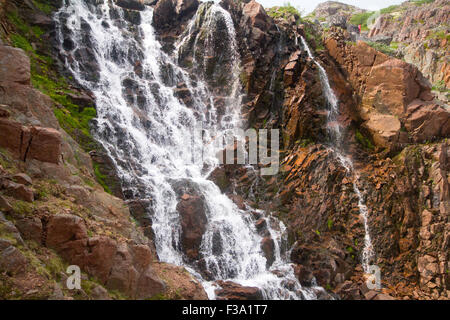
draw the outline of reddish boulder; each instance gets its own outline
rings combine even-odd
[[[64,245],[68,242],[74,241],[76,240],[87,239],[87,231],[83,219],[77,216],[68,214],[61,214],[57,215],[51,216],[47,224],[46,242],[47,246],[52,248],[56,250],[62,249]]]
[[[48,162],[58,164],[61,157],[61,152],[62,140],[61,133],[54,129],[50,128],[32,127],[31,130],[31,142],[30,142],[28,154],[25,154],[24,160],[28,157],[34,159],[44,162]]]
[[[133,10],[143,11],[145,8],[144,1],[142,0],[115,0],[116,5],[126,9]]]
[[[15,224],[17,228],[20,232],[23,238],[27,240],[33,240],[40,244],[42,239],[42,233],[43,229],[41,220],[39,218],[33,217],[32,218],[28,218],[17,220]]]
[[[29,58],[22,49],[6,46],[0,45],[0,81],[4,81],[15,82],[28,85],[30,84],[30,62]]]
[[[216,282],[221,288],[215,290],[216,295],[218,300],[263,300],[263,295],[260,289],[256,287],[246,287],[230,281],[223,281],[221,280]]]
[[[199,250],[204,232],[206,231],[207,217],[206,217],[204,200],[199,196],[191,196],[186,195],[187,197],[183,196],[183,199],[177,204],[177,210],[180,214],[182,231],[181,238],[182,245],[185,253],[189,259],[193,259],[195,260],[199,258]]]
[[[198,0],[159,0],[155,7],[153,15],[153,20],[152,22],[156,29],[159,30],[167,28],[170,28],[172,23],[176,20],[181,18],[182,16],[195,11],[199,5]]]
[[[274,248],[275,250],[275,245],[273,240],[270,236],[264,238],[261,243],[261,248],[267,260],[267,264],[266,262],[267,267],[270,267],[273,263],[275,259]]]
[[[23,273],[25,270],[27,263],[27,261],[25,257],[17,248],[13,246],[8,244],[5,240],[0,239],[0,272],[5,272],[13,275]]]
[[[19,184],[11,181],[7,181],[4,185],[5,190],[6,194],[11,196],[15,198],[16,199],[28,202],[33,202],[34,200],[34,195],[32,190],[22,184]]]
[[[18,183],[25,185],[30,185],[32,184],[32,180],[27,174],[23,173],[18,173],[20,174],[16,174],[13,176],[13,180]]]
[[[62,143],[61,133],[55,129],[39,127],[26,127],[17,122],[4,119],[0,119],[0,146],[10,150],[23,161],[30,159],[35,159],[44,162],[48,162],[58,164],[61,157]]]
[[[255,27],[263,31],[268,30],[273,23],[271,19],[267,14],[264,9],[262,5],[255,1],[252,0],[246,4],[243,9],[243,13],[246,19],[249,20],[249,24],[253,27]]]

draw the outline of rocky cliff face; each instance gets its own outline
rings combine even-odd
[[[374,26],[368,34],[369,38],[384,37],[392,38],[393,42],[398,43],[399,49],[402,53],[405,61],[412,64],[416,65],[421,72],[429,79],[431,83],[443,91],[442,87],[449,88],[450,74],[448,51],[448,31],[450,3],[445,0],[439,0],[419,6],[413,2],[406,2],[377,18]]]
[[[449,107],[435,98],[426,79],[447,79],[436,71],[424,72],[420,62],[414,65],[378,51],[364,42],[353,42],[346,29],[350,15],[362,13],[355,8],[329,2],[315,10],[316,19],[335,26],[323,33],[319,25],[301,19],[297,13],[279,8],[268,12],[255,1],[224,0],[220,5],[230,13],[236,28],[241,65],[242,109],[248,127],[281,129],[281,170],[277,176],[262,177],[242,165],[227,165],[217,168],[209,177],[240,207],[263,208],[285,223],[289,237],[283,245],[295,267],[295,275],[303,286],[310,287],[316,282],[330,294],[343,299],[449,299],[450,192],[449,187],[450,155],[447,139],[450,135]],[[36,6],[28,1],[0,2],[1,37],[0,56],[0,268],[0,298],[108,299],[113,298],[206,298],[204,291],[182,268],[157,262],[152,241],[151,220],[147,213],[151,200],[125,201],[112,195],[124,196],[120,187],[114,193],[114,169],[90,135],[89,119],[96,117],[90,93],[69,79],[59,81],[65,72],[52,48],[38,39],[54,39],[54,27],[47,15],[56,7]],[[127,18],[139,25],[138,13],[146,5],[155,5],[153,23],[165,51],[170,55],[176,42],[185,32],[191,18],[205,19],[205,12],[197,12],[198,1],[161,0],[157,2],[128,0],[115,2],[127,10]],[[435,30],[437,19],[449,9],[446,1],[437,1],[426,6],[404,5],[408,14],[395,23],[388,19],[371,37],[387,34],[411,47],[432,39],[411,21],[424,19],[425,30]],[[207,81],[217,103],[228,89],[225,85],[230,66],[219,33],[211,55],[195,52],[195,44],[187,43],[178,59],[187,71],[195,74],[201,68],[209,71]],[[184,185],[179,191],[182,247],[188,259],[202,263],[199,250],[206,222],[203,198]],[[356,174],[350,176],[330,148],[328,109],[317,67],[299,43],[300,36],[305,37],[328,76],[339,103],[339,122],[344,128],[345,150],[353,161]],[[368,208],[368,222],[375,252],[371,263],[381,268],[382,290],[368,289],[361,263],[365,232],[353,183],[359,185]],[[244,287],[228,281],[219,283],[221,288],[216,293],[219,299],[261,299],[258,288]],[[274,245],[266,221],[254,211],[255,226],[262,239],[261,246],[269,265],[273,263]],[[67,290],[64,283],[67,264],[78,264],[83,270],[83,289],[75,291]],[[177,97],[188,105],[193,102],[182,82],[174,85]],[[199,23],[190,30],[202,42],[204,30]],[[26,18],[33,23],[23,30],[19,23]],[[345,22],[333,23],[340,11]],[[438,41],[439,51],[448,45]],[[90,54],[87,46],[79,54]],[[203,63],[194,66],[194,59]],[[138,62],[134,72],[140,72]]]
[[[51,5],[39,0],[36,8],[32,2],[0,2],[0,22],[3,28],[1,33],[4,44],[0,44],[0,266],[0,298],[5,299],[151,299],[174,298],[206,299],[206,295],[202,287],[182,268],[158,262],[152,241],[144,235],[145,230],[131,215],[127,204],[121,199],[110,194],[97,182],[102,176],[86,151],[82,135],[89,137],[89,133],[81,127],[69,126],[67,120],[77,122],[82,120],[74,116],[90,108],[93,101],[83,89],[71,87],[55,77],[60,75],[52,49],[37,41],[36,35],[52,38],[52,25],[48,14],[54,9]],[[82,271],[82,289],[69,290],[66,285],[67,274],[66,270],[69,265],[78,265]],[[23,48],[12,48],[9,43]],[[79,135],[70,129],[80,130]],[[66,96],[71,102],[60,98]],[[39,18],[39,22],[34,22],[33,18]],[[30,25],[22,21],[33,21]],[[56,90],[68,90],[63,93]],[[67,116],[61,118],[61,112]]]

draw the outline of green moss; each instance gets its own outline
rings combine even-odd
[[[365,148],[370,150],[374,150],[375,147],[374,146],[371,141],[367,138],[357,129],[355,131],[355,137],[358,143],[364,147]]]
[[[92,119],[96,117],[96,112],[94,108],[83,108],[73,103],[67,95],[74,93],[70,89],[70,85],[66,79],[58,75],[56,64],[50,56],[39,54],[34,50],[31,43],[42,42],[41,38],[44,32],[39,26],[30,26],[27,22],[22,19],[17,11],[12,11],[7,13],[7,18],[15,27],[15,32],[10,35],[10,41],[13,46],[23,49],[30,56],[31,70],[31,82],[34,87],[50,97],[55,103],[54,113],[62,128],[78,142],[86,152],[94,149],[95,143],[90,133],[90,128],[89,124]],[[51,1],[41,0],[33,1],[37,8],[47,14],[50,14],[55,8]]]
[[[399,9],[400,5],[392,5],[388,7],[380,10],[381,14],[386,14],[391,13]]]
[[[107,177],[105,176],[107,175],[102,174],[100,170],[100,166],[98,163],[94,163],[94,171],[96,178],[97,182],[102,186],[107,193],[112,194],[112,193],[105,181]]]
[[[33,205],[27,202],[20,200],[16,200],[12,205],[14,212],[22,216],[31,214],[33,211]]]
[[[157,294],[151,297],[149,300],[169,300],[169,298],[163,294],[162,293],[158,293],[160,294]]]
[[[435,91],[441,92],[441,93],[445,92],[449,93],[450,91],[446,86],[444,80],[440,80],[433,85],[432,90]]]
[[[275,19],[278,18],[287,18],[292,15],[293,15],[298,18],[297,19],[297,25],[300,21],[301,14],[297,8],[293,6],[288,2],[282,6],[278,6],[270,8],[267,10],[267,14],[271,17]]]
[[[32,52],[34,51],[32,46],[25,37],[22,36],[18,34],[12,34],[10,38],[13,46],[16,47],[23,49],[23,50],[28,52]]]
[[[382,43],[367,41],[366,43],[376,50],[381,52],[387,55],[391,56],[395,56],[396,54],[396,49],[395,49],[392,47]]]
[[[365,31],[369,30],[368,29],[367,22],[368,18],[375,12],[365,12],[363,13],[353,14],[349,21],[351,24],[356,25],[361,25],[361,29]]]
[[[53,0],[53,4],[52,1],[38,0],[33,0],[33,4],[40,10],[45,13],[48,14],[52,13],[56,8]]]
[[[412,1],[415,5],[420,6],[424,4],[428,4],[433,2],[436,0],[412,0],[411,3]]]

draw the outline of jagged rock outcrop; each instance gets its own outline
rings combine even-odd
[[[327,48],[330,54],[345,71],[349,81],[360,97],[359,115],[364,121],[363,126],[370,134],[374,142],[378,145],[384,147],[413,142],[421,142],[430,141],[450,135],[449,119],[450,113],[443,107],[433,101],[433,96],[430,91],[431,87],[415,67],[400,60],[388,56],[372,48],[367,44],[361,41],[354,44],[345,41],[345,33],[337,32],[329,35],[325,42]],[[429,126],[435,129],[424,129]],[[417,122],[410,120],[417,118]]]
[[[362,13],[367,11],[351,5],[342,3],[335,1],[326,1],[318,5],[311,14],[307,16],[307,18],[314,19],[329,26],[339,26],[345,29],[347,25],[348,21],[352,15]]]
[[[448,89],[450,85],[450,67],[448,51],[448,30],[450,4],[448,0],[439,0],[419,5],[413,2],[405,2],[400,5],[389,12],[385,13],[378,17],[368,35],[371,40],[377,37],[389,37],[393,43],[398,44],[398,49],[402,54],[405,61],[413,64],[435,85],[444,86]]]

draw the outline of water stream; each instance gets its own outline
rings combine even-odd
[[[310,59],[312,60],[319,70],[319,74],[325,96],[329,106],[327,126],[331,142],[331,149],[349,176],[354,175],[353,184],[354,191],[358,198],[358,206],[361,218],[362,218],[365,232],[364,239],[364,245],[361,260],[364,272],[368,274],[370,271],[369,267],[371,259],[374,257],[374,251],[370,235],[368,220],[368,209],[365,203],[364,198],[357,184],[359,177],[354,167],[351,159],[345,152],[343,148],[342,133],[343,128],[339,122],[338,119],[340,111],[339,108],[339,101],[331,87],[326,71],[314,57],[305,39],[301,36],[301,42]]]
[[[175,54],[169,55],[163,51],[152,24],[153,9],[149,7],[140,13],[140,23],[132,22],[125,11],[110,1],[67,0],[56,16],[61,55],[65,60],[66,67],[80,84],[93,92],[96,98],[97,112],[93,134],[114,161],[128,199],[152,199],[149,211],[155,236],[154,240],[159,260],[183,266],[201,281],[211,299],[215,298],[216,280],[230,280],[242,285],[260,288],[265,299],[314,299],[321,288],[302,288],[295,276],[286,254],[281,249],[281,243],[286,240],[285,228],[282,223],[261,211],[274,242],[275,260],[269,268],[261,246],[262,237],[257,232],[251,207],[241,211],[207,176],[218,165],[216,155],[219,150],[213,144],[203,143],[196,144],[193,129],[199,123],[203,126],[204,142],[240,126],[240,86],[239,82],[240,62],[233,22],[229,13],[217,4],[202,4],[189,24],[187,31],[176,45]],[[179,66],[178,58],[185,42],[195,41],[195,51],[214,52],[212,45],[215,30],[223,27],[226,33],[227,59],[230,64],[227,95],[225,99],[225,115],[220,117],[214,101],[215,93],[210,90],[201,71],[194,75]],[[186,258],[180,243],[181,232],[180,217],[176,208],[179,201],[178,189],[188,185],[204,198],[206,215],[208,221],[200,249],[204,267],[212,279],[206,279],[196,263]],[[189,92],[194,103],[187,105],[175,95],[181,82]],[[196,41],[195,23],[207,30],[206,41]],[[197,154],[202,154],[203,162],[187,161]]]

